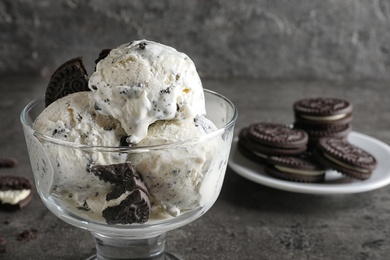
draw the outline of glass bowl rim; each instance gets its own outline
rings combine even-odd
[[[78,149],[91,149],[103,152],[124,152],[135,151],[139,152],[143,151],[167,149],[173,148],[181,146],[194,144],[207,141],[213,139],[214,137],[222,135],[226,130],[234,126],[236,120],[238,115],[237,109],[233,102],[224,96],[214,91],[208,89],[204,89],[205,94],[210,94],[208,95],[214,96],[222,100],[231,108],[233,112],[228,122],[227,122],[216,130],[201,136],[192,138],[182,141],[173,142],[165,144],[127,147],[123,146],[106,146],[92,145],[80,144],[72,142],[62,140],[54,138],[36,131],[32,127],[26,120],[26,116],[32,108],[33,108],[44,101],[44,96],[41,96],[30,101],[23,109],[20,115],[21,122],[29,131],[33,132],[35,137],[41,141],[47,142],[58,145]]]

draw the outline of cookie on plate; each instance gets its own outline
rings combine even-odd
[[[306,132],[302,130],[292,128],[282,124],[261,122],[252,124],[248,127],[244,128],[240,131],[238,144],[241,152],[251,159],[258,160],[265,162],[268,157],[272,155],[290,156],[300,154],[306,151],[308,140],[308,136]]]
[[[315,98],[307,98],[296,101],[293,106],[295,117],[295,122],[307,125],[325,125],[346,124],[352,122],[352,112],[353,108],[352,103],[344,99],[338,98],[334,98],[319,97]]]
[[[370,177],[377,164],[376,158],[371,154],[363,149],[352,144],[345,140],[337,138],[324,137],[320,139],[315,149],[313,154],[318,161],[324,165],[345,175],[355,179],[364,180]]]
[[[295,123],[293,128],[301,129],[307,132],[309,137],[308,148],[309,149],[311,150],[313,148],[317,145],[319,139],[323,137],[331,137],[343,139],[347,140],[348,135],[352,131],[352,127],[351,123],[344,124],[330,125],[308,125],[300,123]]]
[[[268,164],[265,168],[265,172],[273,177],[281,179],[295,182],[312,183],[317,183],[324,182],[326,169],[314,159],[307,155],[302,155],[300,156],[272,156],[268,158]]]

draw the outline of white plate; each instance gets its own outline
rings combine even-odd
[[[377,158],[377,166],[371,177],[365,181],[356,180],[352,180],[335,171],[326,171],[326,182],[317,184],[292,182],[276,179],[265,174],[262,166],[244,157],[237,149],[237,137],[233,142],[231,155],[229,161],[229,166],[236,172],[243,177],[260,184],[275,188],[292,192],[314,194],[341,194],[365,192],[383,187],[390,184],[390,147],[386,144],[372,137],[356,132],[352,132],[349,136],[349,142],[369,152]]]

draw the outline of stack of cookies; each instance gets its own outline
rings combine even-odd
[[[307,98],[296,101],[293,106],[294,113],[295,117],[294,128],[302,129],[308,133],[309,139],[309,148],[314,148],[321,137],[332,137],[346,139],[351,130],[352,112],[353,108],[351,103],[347,100],[336,98]]]
[[[326,169],[316,162],[308,152],[307,154],[308,134],[303,130],[299,129],[295,129],[289,126],[281,124],[260,122],[261,123],[255,123],[241,130],[239,136],[238,149],[247,157],[256,162],[260,163],[265,166],[265,171],[272,176],[286,180],[300,182],[320,182],[324,181],[325,173]]]
[[[294,102],[295,123],[291,126],[282,124],[261,122],[252,124],[242,129],[239,134],[238,148],[243,155],[254,161],[264,165],[265,172],[274,177],[285,180],[310,183],[324,181],[326,171],[332,169],[352,178],[363,180],[369,178],[376,166],[376,159],[366,151],[349,143],[347,137],[351,131],[352,111],[352,104],[346,100],[334,98],[308,98]]]

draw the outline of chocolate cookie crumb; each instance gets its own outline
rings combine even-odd
[[[6,245],[6,240],[1,234],[0,237],[0,254],[5,254],[7,252]]]
[[[11,158],[11,157],[9,158],[0,158],[0,168],[10,168],[15,167],[18,163],[18,162],[15,158]]]
[[[145,48],[147,44],[148,43],[143,42],[141,43],[139,43],[139,48],[143,50],[144,48],[145,50]]]
[[[17,236],[17,240],[20,241],[28,241],[36,239],[37,235],[37,230],[33,228],[31,228],[29,229],[24,231]]]

